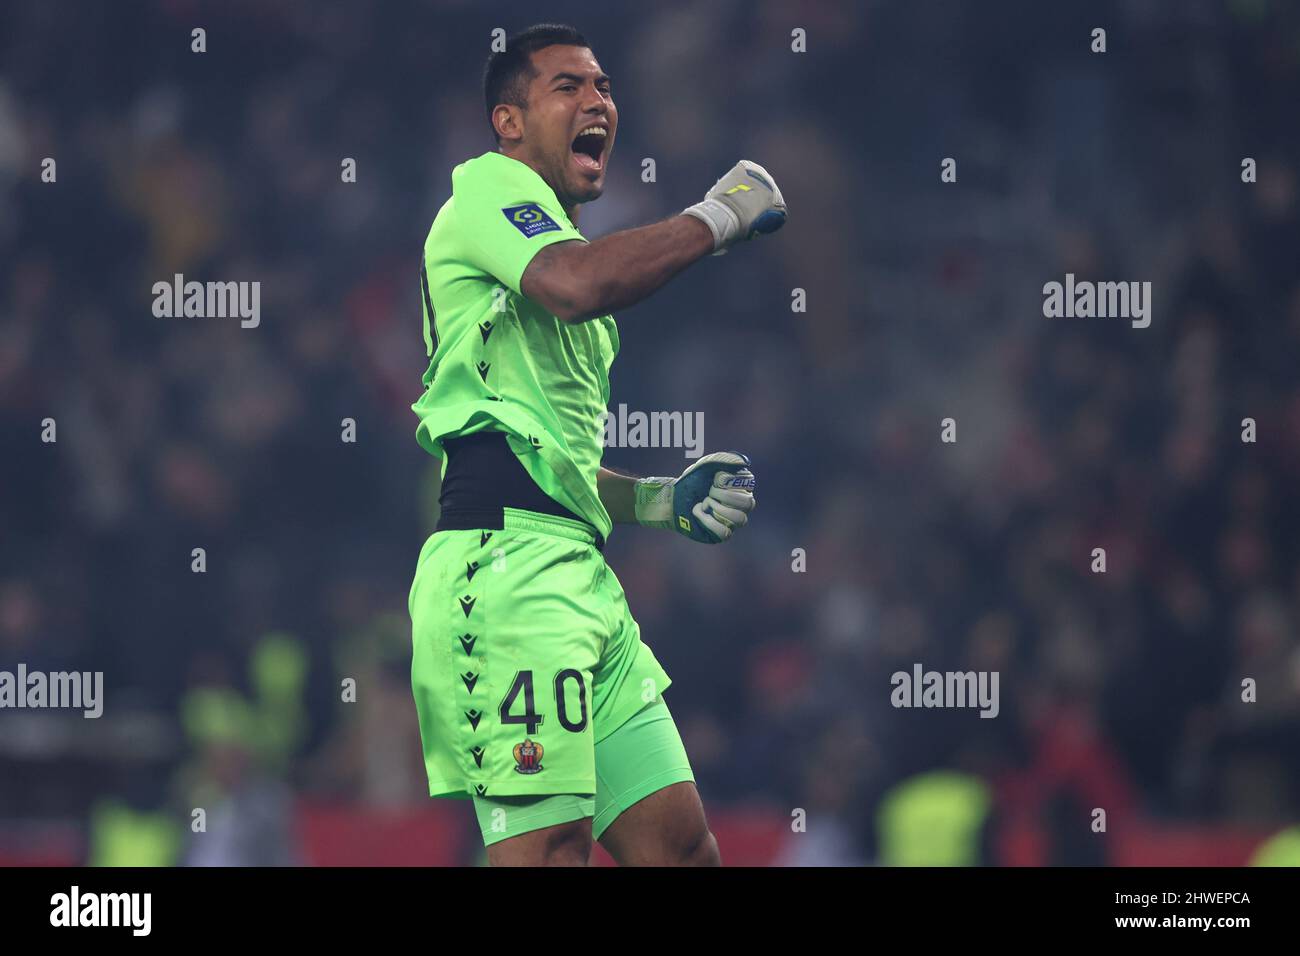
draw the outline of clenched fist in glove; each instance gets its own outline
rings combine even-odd
[[[764,168],[748,160],[741,160],[709,190],[704,200],[683,210],[683,214],[693,216],[705,222],[713,233],[715,255],[723,252],[733,244],[775,231],[786,223],[787,209],[779,188]]]
[[[699,459],[676,478],[654,477],[639,479],[636,484],[635,510],[637,521],[646,526],[674,529],[694,541],[712,544],[727,540],[735,530],[747,523],[749,514],[755,506],[755,479],[746,456],[735,452],[712,453]]]

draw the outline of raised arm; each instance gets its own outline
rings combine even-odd
[[[658,223],[615,233],[588,243],[577,241],[555,243],[536,253],[521,278],[521,292],[565,322],[581,322],[633,305],[652,294],[688,265],[714,252],[714,236],[702,220],[686,215],[678,215]]]
[[[713,185],[703,201],[660,223],[616,233],[592,242],[558,241],[537,252],[521,275],[519,291],[565,322],[580,322],[630,306],[649,296],[693,261],[741,242],[779,229],[787,219],[787,208],[779,190],[764,168],[743,159]]]

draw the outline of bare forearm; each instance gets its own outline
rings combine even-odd
[[[655,224],[615,233],[589,243],[568,242],[551,245],[537,254],[525,272],[520,286],[525,296],[545,306],[564,321],[579,322],[631,306],[652,294],[691,263],[714,252],[714,239],[707,225],[692,216],[679,215]]]
[[[598,493],[601,501],[615,524],[636,524],[635,503],[635,489],[637,478],[602,467],[598,473],[597,479]]]

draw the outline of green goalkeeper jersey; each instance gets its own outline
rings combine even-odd
[[[603,416],[609,400],[609,370],[620,344],[612,315],[577,324],[566,324],[520,293],[520,279],[535,253],[556,241],[585,240],[561,207],[553,191],[531,167],[492,151],[457,166],[452,173],[452,195],[436,216],[424,245],[421,275],[425,344],[431,360],[423,379],[427,390],[412,407],[419,418],[417,441],[429,452],[444,459],[441,440],[487,430],[501,430],[528,473],[544,492],[608,537],[613,524],[598,495],[597,477],[603,450]]]

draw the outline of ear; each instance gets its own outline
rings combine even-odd
[[[500,104],[495,107],[492,116],[493,125],[499,137],[504,141],[519,142],[523,136],[523,112],[519,107],[507,104]]]

